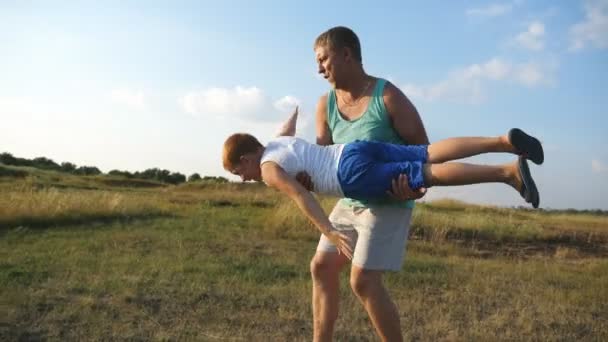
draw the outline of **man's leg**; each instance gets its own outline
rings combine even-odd
[[[383,341],[402,341],[403,338],[401,333],[399,315],[396,306],[390,297],[388,290],[384,287],[382,279],[383,272],[375,270],[366,270],[353,265],[351,271],[350,283],[353,291],[359,299],[365,308],[376,330],[377,334],[381,337]]]
[[[362,211],[358,216],[358,239],[351,269],[350,284],[353,291],[365,308],[379,337],[385,341],[401,341],[402,337],[398,310],[383,283],[383,275],[385,271],[397,271],[401,269],[406,248],[409,229],[412,213],[412,209],[379,205],[370,207]]]
[[[311,262],[310,267],[312,278],[312,303],[314,326],[314,341],[331,341],[332,339],[335,322],[338,316],[339,298],[339,274],[348,260],[345,256],[336,252],[329,252],[317,251]]]

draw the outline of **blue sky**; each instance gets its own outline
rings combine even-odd
[[[541,192],[541,206],[551,208],[608,208],[608,74],[608,0],[578,1],[387,1],[383,3],[334,1],[285,2],[273,1],[190,1],[42,2],[0,0],[0,150],[25,158],[44,156],[81,165],[94,165],[106,172],[112,169],[135,170],[158,167],[189,174],[228,176],[221,168],[220,153],[222,141],[234,131],[249,131],[264,139],[272,136],[293,106],[299,104],[302,110],[298,135],[314,142],[313,112],[318,97],[329,89],[326,81],[317,76],[312,44],[318,33],[341,24],[353,28],[362,42],[364,67],[368,73],[390,80],[401,88],[418,108],[432,142],[452,136],[504,134],[509,127],[521,127],[541,138],[546,150],[546,164],[531,167]],[[501,185],[476,186],[432,189],[427,198],[453,197],[471,202],[501,205],[520,205],[522,201],[515,192]],[[496,163],[511,161],[513,156],[491,155],[470,159],[475,162]]]

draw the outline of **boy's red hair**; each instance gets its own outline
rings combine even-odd
[[[245,133],[236,133],[228,137],[223,146],[222,160],[224,169],[230,172],[238,165],[242,156],[246,154],[256,152],[259,148],[263,148],[263,145],[252,135]]]

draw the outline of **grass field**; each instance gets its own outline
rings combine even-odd
[[[261,186],[250,184],[188,184],[173,186],[108,177],[78,177],[31,170],[16,172],[5,169],[0,184],[0,340],[105,340],[304,341],[312,339],[309,263],[319,236],[287,198]],[[608,341],[608,216],[484,207],[446,200],[416,206],[404,268],[385,279],[399,308],[402,328],[407,340],[513,340]],[[349,289],[347,271],[342,276],[341,312],[336,331],[336,341],[377,340],[363,309]],[[328,198],[322,201],[328,211],[336,200]]]

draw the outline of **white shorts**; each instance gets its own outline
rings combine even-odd
[[[382,205],[365,207],[351,207],[338,202],[328,217],[336,229],[350,236],[354,244],[353,265],[370,270],[400,270],[403,262],[412,214],[412,209]],[[322,234],[316,251],[323,252],[337,252],[337,248]]]

